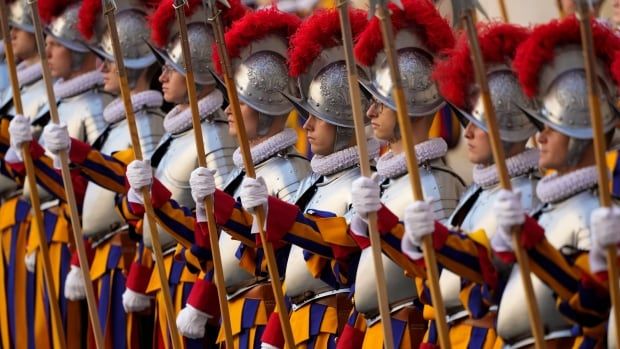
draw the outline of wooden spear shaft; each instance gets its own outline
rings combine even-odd
[[[213,15],[210,19],[212,23],[217,48],[219,55],[230,105],[232,107],[237,133],[238,143],[240,148],[246,173],[249,178],[256,178],[256,175],[243,119],[240,108],[240,105],[234,80],[232,76],[232,68],[225,44],[224,37],[223,26],[221,22],[220,14],[214,5],[209,7],[213,9]],[[273,246],[271,242],[267,240],[266,234],[264,230],[265,213],[262,207],[255,208],[255,217],[257,220],[262,246],[267,262],[268,269],[280,322],[287,348],[293,349],[295,345],[292,329],[288,315],[288,310],[285,302]]]
[[[507,8],[505,0],[498,0],[500,11],[503,21],[503,22],[508,23],[510,22]]]
[[[192,115],[192,121],[199,167],[207,167],[205,149],[200,116],[198,106],[198,99],[196,93],[195,81],[193,67],[191,63],[191,53],[188,38],[186,20],[184,9],[185,1],[180,1],[175,6],[175,10],[177,18],[181,41],[183,58],[186,75],[186,81],[190,106]],[[205,199],[205,205],[213,265],[214,269],[215,279],[214,279],[218,292],[218,299],[227,348],[233,348],[234,344],[230,313],[228,303],[220,249],[218,238],[218,229],[216,223],[214,212],[214,201],[212,195]]]
[[[413,200],[424,200],[420,179],[419,170],[414,145],[414,141],[411,136],[412,132],[411,125],[409,119],[405,97],[400,76],[400,70],[397,62],[392,25],[389,12],[385,5],[381,5],[377,7],[377,16],[380,21],[385,52],[390,70],[390,74],[393,84],[393,94],[397,109],[398,122],[401,132],[403,145],[406,157],[410,183],[413,193]],[[440,347],[447,349],[451,348],[446,320],[446,313],[440,290],[439,281],[439,275],[436,258],[431,236],[428,236],[423,239],[423,247],[424,259],[427,270],[427,277],[431,295],[439,337]]]
[[[586,4],[579,4],[579,17],[582,45],[585,63],[586,76],[588,88],[588,99],[594,138],[594,150],[598,175],[599,199],[601,207],[612,207],[611,196],[609,189],[609,178],[605,155],[606,143],[602,114],[600,107],[599,89],[597,81],[595,62],[594,40],[592,35],[591,18],[590,12]],[[620,344],[620,288],[618,282],[620,278],[618,270],[616,246],[610,246],[607,250],[607,260],[608,266],[610,294],[612,302],[612,307],[615,318],[615,328],[616,342]]]
[[[499,176],[500,184],[503,189],[511,190],[512,186],[506,165],[504,153],[498,130],[497,120],[492,102],[477,34],[473,18],[473,9],[467,9],[464,15],[465,26],[471,49],[470,49],[477,79],[480,87],[480,92],[485,110],[488,133],[491,143],[493,155]],[[544,332],[532,284],[530,273],[529,258],[525,251],[521,248],[520,241],[520,232],[515,232],[513,235],[513,246],[520,270],[520,273],[526,297],[526,303],[530,320],[531,330],[534,336],[536,347],[540,349],[547,347],[544,340]]]
[[[344,51],[347,69],[350,95],[353,117],[355,125],[355,134],[359,157],[359,164],[362,176],[371,177],[372,174],[368,154],[364,118],[364,113],[362,106],[357,68],[353,53],[353,40],[348,3],[348,0],[339,0],[337,5],[341,26]],[[386,279],[383,267],[381,245],[381,239],[378,232],[377,217],[377,212],[372,212],[368,214],[368,228],[371,245],[375,276],[377,288],[379,309],[380,313],[382,319],[390,319],[390,311]],[[394,348],[394,342],[391,321],[382,321],[384,340],[384,348],[389,349]]]
[[[114,56],[114,58],[118,71],[120,83],[121,96],[126,114],[134,155],[136,160],[143,160],[143,155],[133,107],[131,100],[131,94],[119,39],[115,16],[116,7],[113,1],[104,0],[104,13],[110,33]],[[177,349],[182,349],[181,339],[176,326],[176,315],[172,304],[167,274],[165,267],[162,249],[157,228],[154,210],[152,205],[150,192],[148,188],[143,188],[142,193],[144,200],[145,212],[150,231],[157,270],[161,283],[161,289],[168,328],[171,340],[172,348]]]
[[[46,243],[43,215],[40,205],[40,199],[36,182],[35,171],[33,161],[29,151],[29,144],[22,145],[22,154],[26,170],[26,178],[30,187],[30,199],[34,216],[35,229],[38,235],[40,255],[42,260],[45,284],[48,294],[50,303],[51,315],[53,327],[58,334],[58,344],[62,349],[66,348],[66,342],[61,313],[59,306],[48,247]],[[1,30],[5,47],[5,54],[13,95],[13,104],[17,114],[23,114],[23,106],[21,98],[20,89],[17,73],[15,58],[11,42],[7,15],[8,11],[4,0],[0,0],[0,20]]]
[[[61,164],[61,173],[65,189],[65,194],[68,204],[74,241],[81,269],[84,279],[88,311],[97,348],[104,349],[104,341],[99,317],[97,308],[97,304],[90,274],[90,268],[82,234],[82,229],[69,166],[69,159],[67,151],[63,151],[58,154]],[[51,121],[57,124],[60,123],[57,107],[55,94],[53,88],[53,82],[47,61],[47,56],[45,52],[45,46],[40,19],[37,0],[29,0],[29,4],[31,8],[37,46],[39,52],[50,110]],[[45,238],[40,243],[41,245],[45,244]]]

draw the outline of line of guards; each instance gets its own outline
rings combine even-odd
[[[185,10],[208,168],[198,168],[179,37],[171,0],[159,2],[119,1],[116,19],[143,150],[148,161],[134,161],[109,31],[103,25],[99,1],[39,0],[41,17],[46,24],[46,49],[62,124],[49,123],[49,109],[27,0],[10,3],[11,44],[19,62],[17,68],[25,115],[15,115],[10,86],[1,92],[0,174],[0,341],[2,348],[51,348],[57,345],[57,332],[52,327],[30,207],[20,146],[29,141],[44,212],[44,224],[69,348],[94,347],[85,312],[84,278],[74,253],[62,179],[55,165],[55,154],[68,150],[91,267],[106,344],[109,348],[171,348],[159,277],[153,270],[150,236],[140,189],[150,187],[170,289],[184,348],[209,348],[223,343],[208,235],[218,233],[235,348],[283,348],[284,344],[263,254],[253,221],[254,207],[265,207],[267,236],[275,246],[297,348],[380,348],[384,342],[366,223],[368,213],[377,211],[395,347],[401,348],[434,348],[439,347],[420,241],[431,234],[441,269],[440,283],[453,348],[533,348],[533,342],[519,269],[514,267],[511,226],[522,225],[522,245],[530,257],[534,288],[548,348],[615,348],[604,249],[620,242],[620,209],[599,207],[584,65],[578,23],[574,16],[529,28],[493,22],[478,25],[478,34],[514,192],[500,189],[466,36],[454,32],[429,0],[403,0],[403,9],[391,5],[396,47],[413,134],[404,136],[399,131],[378,20],[357,9],[350,12],[363,99],[369,127],[368,150],[377,167],[374,178],[361,178],[338,13],[320,9],[304,20],[273,8],[252,11],[233,0],[224,13],[226,40],[258,179],[247,178],[235,138],[237,130],[219,77],[220,63],[201,1],[191,1]],[[604,23],[592,21],[605,132],[611,139],[616,121],[617,85],[620,81],[620,37]],[[472,185],[467,186],[444,161],[448,145],[441,139],[428,137],[434,114],[448,103],[463,123],[469,161],[474,164]],[[425,201],[411,202],[402,137],[414,137]],[[314,157],[309,161],[295,151],[296,133],[284,125],[293,107],[301,114]],[[209,232],[203,205],[204,197],[214,196],[218,232]],[[538,148],[528,147],[528,140],[537,133]],[[174,106],[168,114],[161,112],[164,102]],[[161,91],[151,89],[155,77],[161,84]],[[390,148],[380,156],[381,144]]]

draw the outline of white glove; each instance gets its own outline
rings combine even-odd
[[[362,176],[353,181],[352,186],[352,206],[355,211],[362,219],[367,220],[368,213],[377,211],[381,208],[380,193],[380,188],[378,182],[379,177],[375,174],[372,178]]]
[[[211,195],[215,192],[216,188],[215,182],[214,175],[217,172],[203,167],[199,167],[191,172],[189,181],[191,189],[191,193],[194,200],[196,204],[204,202],[205,198]]]
[[[263,342],[262,341],[260,349],[282,349],[280,348],[279,348],[270,344]]]
[[[253,214],[256,207],[263,206],[265,210],[267,205],[268,199],[268,191],[267,187],[263,178],[261,177],[255,178],[245,177],[242,182],[240,190],[240,196],[241,202],[244,208]]]
[[[176,321],[177,328],[178,328],[181,335],[188,338],[193,339],[203,338],[205,334],[205,327],[211,316],[195,308],[189,304],[185,304],[187,305],[181,310],[177,316]]]
[[[66,298],[71,301],[77,301],[85,299],[86,297],[85,283],[82,271],[80,267],[74,266],[72,265],[69,273],[67,274],[65,282],[64,293]]]
[[[405,210],[404,215],[405,237],[409,239],[414,244],[420,246],[422,245],[422,241],[424,237],[433,233],[435,229],[434,216],[429,202],[423,201],[415,201],[408,205]]]
[[[149,308],[151,304],[151,297],[134,291],[127,287],[122,296],[122,300],[124,309],[126,313],[137,312],[143,311]]]
[[[512,242],[512,232],[513,227],[522,225],[525,221],[525,211],[522,206],[521,199],[521,194],[519,190],[512,191],[501,189],[494,204],[494,208],[497,219],[497,230],[492,238],[492,247],[499,252],[513,251]]]
[[[29,142],[33,139],[31,127],[29,118],[18,114],[10,121],[9,126],[10,141],[10,145],[16,149],[19,149],[24,143]]]
[[[48,149],[52,154],[57,154],[63,151],[67,151],[70,147],[71,141],[67,128],[67,125],[63,123],[58,124],[51,122],[44,127],[42,134],[42,139],[46,149]]]
[[[35,272],[36,264],[36,252],[34,251],[25,256],[25,265],[28,272],[33,273]]]
[[[145,161],[133,160],[127,167],[126,172],[126,176],[128,181],[131,188],[139,191],[143,188],[151,185],[153,180],[153,171],[150,165],[150,161]]]

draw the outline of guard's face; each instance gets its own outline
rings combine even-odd
[[[465,129],[464,136],[466,140],[467,146],[468,158],[471,163],[486,165],[492,163],[492,151],[489,138],[486,132],[471,122],[470,121]]]
[[[63,78],[65,79],[69,77],[72,71],[72,54],[70,50],[62,45],[52,37],[48,35],[46,38],[46,54],[51,75],[55,78]]]
[[[106,60],[103,65],[102,71],[104,80],[104,90],[109,93],[116,94],[120,93],[120,80],[116,63]]]
[[[11,28],[10,32],[11,42],[14,54],[19,60],[23,60],[31,58],[37,54],[36,45],[36,41],[34,35],[30,33],[17,28]]]
[[[187,90],[185,78],[183,75],[168,65],[164,65],[162,68],[162,72],[159,79],[162,85],[162,93],[165,101],[170,103],[177,104],[182,104],[187,103]]]
[[[311,147],[312,152],[317,155],[329,155],[333,152],[336,139],[337,127],[327,122],[312,115],[310,116],[303,125],[304,130],[306,130],[308,141]]]
[[[248,105],[240,102],[240,108],[248,140],[252,140],[258,138],[258,127],[259,113]],[[238,132],[237,125],[233,114],[232,107],[229,105],[225,110],[227,117],[229,128],[229,134],[232,136],[237,136]]]
[[[566,166],[568,158],[569,137],[556,131],[546,125],[545,127],[538,135],[537,140],[539,145],[540,151],[539,166],[542,168],[554,170],[561,170]]]
[[[617,25],[620,24],[620,0],[613,0],[612,3],[612,18],[613,22]]]
[[[384,141],[393,141],[395,138],[395,132],[397,124],[397,117],[395,112],[375,99],[374,98],[367,112],[367,115],[370,120],[374,135],[376,139]]]

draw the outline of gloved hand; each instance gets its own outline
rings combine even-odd
[[[255,178],[245,177],[242,182],[240,190],[240,196],[241,202],[244,208],[253,214],[255,213],[255,208],[261,206],[262,206],[266,212],[267,207],[268,195],[268,190],[263,178],[261,177]]]
[[[217,172],[203,167],[199,167],[191,172],[189,181],[191,189],[191,193],[194,200],[197,204],[204,202],[205,198],[211,195],[215,192],[216,188],[215,182],[214,175]]]
[[[434,214],[433,214],[430,203],[426,201],[415,201],[406,207],[404,214],[405,238],[409,239],[414,244],[420,246],[422,245],[422,241],[426,235],[430,235],[434,232],[435,228]]]
[[[595,273],[607,270],[607,247],[616,246],[620,243],[620,208],[616,206],[610,207],[600,207],[593,210],[590,216],[590,229],[592,242],[589,257],[591,271]]]
[[[353,181],[352,186],[352,206],[355,211],[363,220],[367,220],[368,213],[378,211],[381,207],[380,194],[380,188],[378,182],[379,178],[376,174],[371,178],[362,176]]]
[[[494,210],[497,217],[497,230],[492,239],[492,245],[495,250],[499,252],[513,251],[512,240],[512,236],[513,228],[520,226],[525,222],[525,211],[522,206],[521,199],[521,193],[517,190],[513,191],[501,189],[494,204]]]
[[[68,300],[75,301],[82,300],[86,298],[85,282],[81,268],[73,265],[72,264],[70,272],[66,276],[64,292],[65,296]]]
[[[31,141],[33,137],[29,118],[18,114],[10,121],[9,126],[10,142],[10,146],[14,148],[18,151],[24,143]]]
[[[25,256],[25,264],[27,271],[31,273],[35,272],[36,264],[36,251],[33,251]]]
[[[58,124],[51,122],[43,128],[42,138],[45,148],[49,150],[51,153],[56,154],[60,153],[60,152],[69,150],[71,144],[71,140],[67,129],[67,125],[63,123]]]
[[[150,186],[153,180],[153,171],[150,165],[150,161],[145,161],[133,160],[127,167],[126,171],[126,175],[128,182],[132,189],[138,191],[145,187]]]
[[[205,329],[207,322],[211,317],[210,315],[197,309],[190,304],[186,304],[186,306],[181,310],[177,316],[176,321],[177,328],[178,328],[181,335],[188,338],[193,339],[203,338],[205,335]]]
[[[122,301],[124,309],[126,313],[143,311],[149,308],[151,303],[151,297],[134,291],[127,287],[122,296]]]

